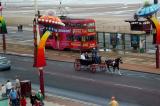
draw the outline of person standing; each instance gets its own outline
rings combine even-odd
[[[22,98],[20,100],[20,106],[26,106],[27,102],[26,103],[26,99],[23,95]]]
[[[6,92],[7,96],[8,96],[12,88],[12,84],[9,79],[8,81],[7,79],[6,88]]]
[[[16,75],[15,86],[15,88],[17,92],[18,96],[18,98],[20,101],[21,91],[20,81]]]
[[[36,98],[34,94],[33,95],[33,91],[30,96],[30,102],[32,106],[35,106]]]
[[[10,106],[18,106],[17,101],[17,95],[18,97],[17,92],[13,86],[9,94],[9,98],[11,102],[12,105]]]
[[[40,90],[36,93],[35,98],[36,96],[36,100],[40,101],[40,104],[43,106],[44,106],[44,102],[43,104],[44,97],[42,93],[41,94],[41,90]]]
[[[20,81],[17,77],[15,81],[16,83],[15,84],[16,90],[19,89],[20,89]]]
[[[109,101],[109,106],[119,106],[118,100],[117,102],[114,96],[112,96],[111,99],[110,103]]]
[[[3,83],[1,88],[2,96],[3,97],[7,96],[6,95],[6,87]]]

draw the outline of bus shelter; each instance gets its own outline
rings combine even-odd
[[[148,50],[155,48],[152,44],[152,41],[150,39],[153,37],[149,35],[144,32],[134,32],[136,31],[128,33],[112,32],[97,32],[97,42],[100,49],[105,51],[112,50],[120,50],[125,52],[126,51],[131,51],[138,52],[142,53],[147,51]]]

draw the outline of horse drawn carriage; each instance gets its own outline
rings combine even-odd
[[[100,60],[98,63],[96,63],[91,59],[87,59],[85,60],[81,59],[77,58],[79,59],[75,59],[74,65],[75,71],[81,71],[82,69],[86,69],[93,73],[95,73],[97,70],[101,70],[102,72],[102,67],[101,69],[102,65],[106,65],[103,63],[102,64]]]
[[[105,71],[103,72],[107,71],[107,68],[109,72],[115,72],[115,69],[118,69],[119,70],[119,63],[122,63],[122,61],[121,57],[114,59],[108,59],[103,62],[101,59],[101,58],[100,56],[97,62],[94,62],[96,61],[92,58],[88,59],[83,60],[85,59],[78,59],[80,58],[75,59],[74,65],[75,71],[79,71],[84,70],[84,69],[89,71],[93,73],[97,72],[98,71]],[[110,70],[110,67],[114,68],[113,69],[113,71]],[[120,74],[121,74],[120,71],[117,72]]]

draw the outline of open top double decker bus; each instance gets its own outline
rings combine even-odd
[[[60,25],[55,26],[55,25],[53,26],[51,21],[47,19],[44,19],[40,17],[38,20],[40,36],[42,36],[46,30],[48,30],[52,32],[52,34],[48,39],[46,43],[46,47],[50,47],[54,49],[61,50],[79,50],[83,51],[90,50],[93,48],[95,48],[97,44],[96,37],[96,31],[95,20],[93,19],[76,19],[70,18],[63,16],[60,17],[61,21],[66,25],[64,26],[58,26]]]

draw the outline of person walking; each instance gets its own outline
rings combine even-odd
[[[17,99],[17,95],[18,97],[17,92],[13,86],[9,94],[9,99],[11,103],[11,106],[18,106]]]
[[[118,100],[117,102],[114,96],[113,97],[112,95],[111,100],[108,105],[109,106],[119,106]]]
[[[12,84],[9,79],[8,81],[7,79],[6,88],[6,92],[7,96],[8,96],[12,88]]]

